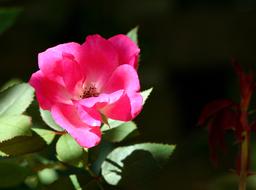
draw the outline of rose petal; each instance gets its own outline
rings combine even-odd
[[[141,95],[138,93],[134,93],[129,95],[126,93],[124,93],[118,100],[104,107],[101,112],[109,118],[116,120],[125,121],[129,121],[133,119],[138,115],[142,108],[142,104],[143,100]]]
[[[63,56],[63,60],[61,61],[62,71],[62,75],[65,85],[71,94],[73,94],[73,96],[78,97],[81,93],[82,89],[82,85],[84,81],[86,76],[82,74],[82,71],[80,66],[74,59],[67,57]]]
[[[49,77],[49,75],[58,75],[61,70],[60,71],[59,63],[58,61],[62,60],[63,56],[64,55],[72,57],[78,62],[80,61],[80,44],[72,42],[69,43],[61,44],[54,47],[50,48],[43,52],[38,54],[38,62],[40,70]]]
[[[109,104],[102,109],[102,113],[108,117],[109,118],[116,120],[124,121],[128,121],[132,119],[131,106],[130,100],[126,93],[124,93],[119,99],[111,104]]]
[[[143,100],[140,94],[138,93],[132,93],[128,95],[124,90],[120,90],[110,94],[102,94],[98,97],[93,97],[85,99],[79,101],[79,103],[82,107],[80,108],[85,110],[84,111],[88,113],[88,110],[90,110],[92,114],[89,115],[94,118],[96,120],[101,121],[100,114],[100,112],[109,118],[117,120],[125,121],[129,121],[136,117],[141,110],[142,108],[142,104]],[[87,120],[87,122],[92,118],[88,118],[83,120],[86,122]]]
[[[80,105],[82,104],[77,103],[76,105],[78,113],[82,121],[91,126],[100,126],[101,124],[101,116],[98,110],[93,108],[88,108],[84,106]]]
[[[120,34],[115,36],[114,36],[107,40],[110,41],[115,48],[118,53],[119,57],[119,64],[128,64],[134,67],[135,68],[137,68],[138,64],[138,59],[140,50],[136,44],[128,37],[125,35]]]
[[[77,108],[79,114],[82,120],[89,125],[94,126],[100,124],[101,124],[102,120],[101,116],[101,112],[103,112],[103,109],[109,104],[111,104],[119,100],[120,98],[124,93],[124,91],[122,90],[109,94],[100,94],[100,96],[83,99],[79,101],[74,101],[75,104]]]
[[[118,65],[118,55],[111,43],[106,40],[99,35],[91,35],[86,38],[86,43],[82,44],[81,65],[83,68],[83,72],[86,73],[87,77],[87,82],[89,83],[93,83],[96,87],[99,91],[101,87],[101,86],[105,84],[106,81],[110,76],[114,70]]]
[[[128,93],[129,100],[130,98],[131,110],[131,114],[133,120],[141,111],[143,106],[143,98],[140,93],[130,93],[129,95]]]
[[[97,145],[100,142],[101,136],[100,126],[94,127],[92,127],[87,125],[83,122],[81,121],[74,106],[62,104],[59,104],[54,106],[53,107],[51,111],[53,117],[57,124],[58,124],[63,128],[82,146],[88,148],[90,148]]]
[[[136,70],[131,66],[127,64],[123,64],[125,65],[121,65],[118,67],[116,69],[112,74],[108,81],[105,85],[102,90],[102,92],[106,93],[110,93],[115,91],[123,89],[129,93],[132,92],[136,92],[140,90],[140,85],[138,75]]]
[[[53,81],[52,81],[45,77],[41,71],[38,71],[32,75],[29,82],[31,86],[32,86],[35,88],[36,96],[41,108],[46,109],[50,109],[53,104],[58,103],[62,103],[71,104],[70,95],[63,86]]]
[[[115,92],[114,92],[110,94],[105,94],[103,93],[101,94],[97,97],[92,97],[80,100],[79,103],[80,104],[88,108],[97,107],[95,108],[100,109],[104,107],[108,104],[111,104],[115,102],[124,94],[124,90],[120,90]]]

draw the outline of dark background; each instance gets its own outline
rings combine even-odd
[[[27,81],[32,73],[37,70],[37,54],[52,46],[71,41],[82,43],[87,35],[98,33],[107,38],[119,33],[126,33],[135,26],[139,25],[139,40],[141,51],[141,60],[139,70],[143,90],[153,86],[154,90],[143,111],[137,119],[138,126],[141,133],[141,141],[159,142],[177,144],[177,149],[167,166],[154,181],[153,189],[196,190],[209,190],[225,188],[236,189],[231,185],[236,183],[235,179],[229,169],[234,168],[235,158],[233,158],[236,153],[222,155],[220,166],[216,169],[210,162],[207,141],[207,130],[196,126],[198,117],[203,106],[209,101],[220,98],[232,98],[238,101],[238,89],[237,82],[230,63],[231,58],[235,58],[242,65],[255,68],[256,58],[255,50],[256,34],[256,1],[252,0],[112,0],[106,1],[96,0],[0,0],[1,7],[17,6],[24,8],[16,22],[9,30],[0,36],[0,61],[1,67],[0,80],[1,84],[12,78],[20,78]],[[255,188],[256,184],[252,178],[251,186]],[[234,143],[229,145],[234,149]]]

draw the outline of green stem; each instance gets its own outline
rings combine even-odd
[[[250,131],[250,130],[248,122],[248,110],[251,99],[251,93],[250,93],[248,94],[247,94],[246,98],[242,98],[242,100],[240,106],[241,111],[240,120],[240,124],[241,124],[243,129],[241,147],[241,154],[240,171],[239,186],[239,190],[246,190],[246,186],[248,173],[249,152]]]
[[[74,190],[82,190],[82,189],[76,175],[74,174],[70,175],[69,177],[72,183],[74,188],[76,189]]]
[[[85,169],[92,177],[97,177],[97,175],[92,171],[88,165],[87,166],[86,164]]]
[[[85,166],[85,170],[87,170],[90,175],[94,178],[95,178],[95,179],[100,190],[104,190],[103,186],[102,186],[100,178],[92,171],[88,165]]]
[[[240,173],[239,186],[239,190],[246,190],[246,186],[248,171],[248,164],[249,148],[249,132],[245,131],[243,134],[243,140],[241,144],[241,164]]]

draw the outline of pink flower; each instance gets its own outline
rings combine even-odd
[[[44,52],[40,53],[38,57],[38,62],[40,70],[34,73],[29,82],[35,89],[37,99],[41,108],[50,111],[55,121],[72,136],[81,146],[89,148],[98,144],[101,138],[100,126],[102,122],[101,113],[107,117],[115,120],[128,121],[136,117],[142,109],[142,97],[139,92],[140,86],[138,75],[136,70],[138,63],[138,58],[140,50],[134,42],[125,35],[116,35],[107,40],[98,35],[92,35],[87,37],[85,42],[81,45],[73,42],[59,45],[48,49]]]

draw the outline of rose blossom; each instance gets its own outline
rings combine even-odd
[[[50,111],[55,121],[72,136],[81,146],[89,148],[98,144],[101,138],[100,126],[102,122],[102,114],[109,118],[116,120],[127,121],[131,120],[138,115],[142,108],[142,97],[139,92],[140,86],[138,75],[136,70],[138,63],[138,58],[140,50],[134,42],[126,36],[121,34],[112,37],[106,40],[99,35],[92,35],[87,37],[85,42],[81,45],[77,43],[65,43],[46,50],[38,55],[38,63],[40,70],[33,74],[29,82],[35,89],[37,99],[41,108]]]

